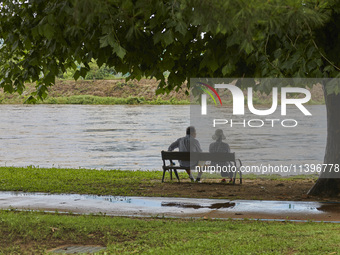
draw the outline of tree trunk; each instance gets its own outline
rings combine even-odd
[[[327,164],[314,186],[312,187],[308,193],[309,195],[318,196],[338,196],[340,193],[340,172],[339,168],[340,164],[340,93],[336,95],[334,94],[327,95],[325,86],[327,84],[323,84],[326,105],[327,115],[327,141],[325,155],[324,160],[324,164]]]

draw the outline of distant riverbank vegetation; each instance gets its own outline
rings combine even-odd
[[[124,77],[117,78],[113,77],[109,80],[103,79],[98,79],[80,80],[76,81],[67,79],[57,79],[56,84],[49,89],[47,97],[42,101],[36,102],[39,104],[78,104],[101,105],[130,104],[128,105],[141,105],[145,104],[158,105],[183,104],[181,105],[190,104],[189,96],[185,94],[185,90],[177,92],[174,91],[168,94],[162,95],[156,95],[158,83],[155,79],[143,79],[139,81],[125,81]],[[26,84],[26,90],[22,95],[14,94],[9,94],[0,92],[0,104],[20,104],[24,103],[29,94],[35,90],[35,84]]]
[[[190,99],[186,93],[186,86],[184,83],[180,91],[172,91],[168,94],[160,95],[156,95],[156,91],[159,83],[156,79],[150,79],[144,78],[139,81],[135,80],[125,81],[126,75],[116,73],[113,68],[109,68],[104,65],[100,68],[95,64],[91,63],[91,69],[87,74],[85,79],[80,79],[76,81],[73,79],[74,71],[68,70],[64,73],[59,75],[54,86],[49,88],[48,95],[43,101],[38,101],[39,104],[76,104],[99,105],[113,105],[117,104],[140,105],[183,105],[190,104]],[[8,94],[0,90],[0,104],[22,104],[35,89],[36,84],[26,84],[26,89],[22,95],[16,94]],[[312,95],[312,99],[308,104],[324,104],[324,99],[321,85],[316,85],[311,89]],[[272,101],[271,95],[267,95],[256,92],[253,98],[254,104],[259,105],[270,105]],[[226,97],[226,103],[232,103],[232,97]]]

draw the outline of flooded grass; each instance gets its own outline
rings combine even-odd
[[[32,212],[0,211],[0,254],[46,254],[48,250],[63,245],[99,245],[106,246],[107,250],[98,254],[130,254],[134,253],[141,254],[297,254],[335,254],[340,248],[340,236],[338,235],[340,228],[339,224],[315,223],[265,222],[243,220],[239,221],[227,220],[229,221],[196,219],[140,218],[110,217],[101,215],[80,216]]]

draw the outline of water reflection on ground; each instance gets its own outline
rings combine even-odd
[[[109,215],[122,216],[126,215],[135,216],[146,216],[159,215],[179,217],[187,217],[240,218],[279,219],[306,220],[312,219],[319,220],[339,221],[340,203],[322,202],[284,201],[239,200],[211,199],[183,198],[157,197],[138,197],[108,196],[69,194],[26,193],[20,192],[0,192],[0,208],[5,209],[9,208],[54,211],[56,210],[65,212],[86,213],[104,213]]]

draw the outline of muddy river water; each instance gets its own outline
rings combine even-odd
[[[177,106],[173,105],[155,106],[139,106],[117,105],[107,106],[93,105],[0,105],[0,166],[26,166],[31,165],[43,167],[61,167],[105,169],[144,170],[161,170],[160,150],[166,150],[170,143],[184,135],[185,129],[190,123],[190,106]],[[248,165],[272,164],[285,164],[322,163],[326,137],[326,119],[324,106],[307,106],[313,115],[309,118],[293,112],[293,117],[299,121],[299,127],[290,129],[265,127],[259,129],[223,128],[232,151]],[[197,138],[201,143],[203,150],[207,151],[211,140],[204,140],[201,135],[203,131],[197,126],[198,131]]]

